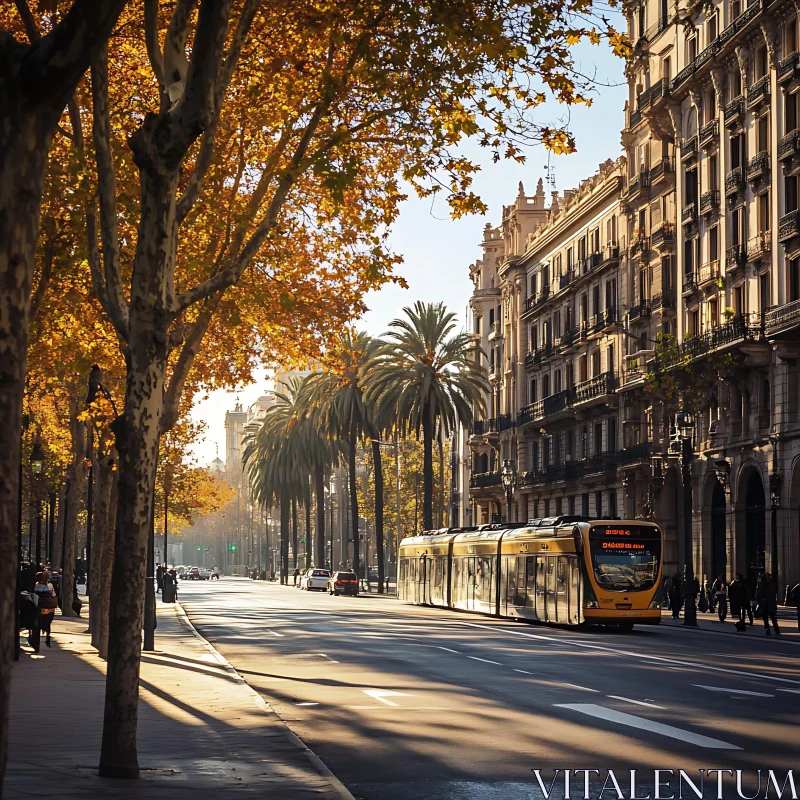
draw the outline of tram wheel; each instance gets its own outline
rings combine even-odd
[[[629,633],[633,630],[634,626],[634,622],[623,622],[619,623],[620,633]]]

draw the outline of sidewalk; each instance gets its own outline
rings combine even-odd
[[[721,633],[741,637],[753,637],[761,639],[782,641],[800,645],[800,632],[798,628],[796,609],[787,607],[779,607],[777,616],[781,632],[781,637],[767,637],[764,632],[764,622],[759,618],[755,618],[753,627],[748,624],[747,632],[739,633],[734,629],[734,620],[729,613],[725,621],[721,623],[716,612],[702,613],[698,611],[697,616],[697,629],[683,626],[683,610],[679,619],[673,618],[669,609],[662,609],[662,616],[661,621],[663,625],[679,627],[685,630]]]
[[[158,603],[157,651],[142,654],[139,735],[140,780],[101,779],[97,774],[103,717],[105,666],[90,646],[86,619],[56,618],[53,624],[53,647],[36,656],[27,647],[12,672],[10,722],[10,750],[4,797],[10,800],[17,798],[135,798],[145,800],[189,800],[264,795],[280,798],[353,798],[348,791],[210,645],[196,633],[179,607]]]

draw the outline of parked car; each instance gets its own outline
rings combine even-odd
[[[328,581],[328,589],[329,593],[337,596],[341,594],[358,596],[359,590],[359,583],[356,574],[352,572],[337,571],[332,575]]]
[[[214,570],[213,568],[204,567],[199,569],[199,573],[200,579],[204,580],[219,579],[219,573]]]
[[[326,590],[328,587],[328,581],[331,575],[330,571],[324,569],[314,568],[310,568],[301,577],[301,588],[308,591],[315,590]]]
[[[186,571],[183,577],[184,580],[202,580],[199,567],[189,567]]]
[[[176,572],[179,579],[184,578],[187,570],[187,567],[184,565],[179,565],[175,567]]]

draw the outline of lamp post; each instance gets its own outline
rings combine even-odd
[[[42,526],[42,509],[41,500],[39,496],[39,484],[45,460],[45,455],[38,437],[33,446],[30,456],[31,473],[34,477],[36,500],[36,540],[35,562],[38,566],[41,562]]]
[[[22,447],[24,435],[29,426],[30,419],[27,414],[23,414],[20,435],[20,456],[18,470],[18,486],[17,509],[18,513],[17,538],[17,565],[15,577],[15,633],[13,661],[19,661],[20,655],[20,604],[22,549],[22,527],[23,523],[22,506],[22,500],[23,494],[22,490],[23,476]]]
[[[774,582],[778,585],[778,545],[777,522],[777,515],[780,504],[783,478],[778,466],[778,444],[777,439],[773,437],[771,441],[773,448],[772,471],[769,477],[770,503],[771,509],[771,571]]]
[[[501,470],[501,482],[505,492],[506,498],[506,522],[510,524],[512,513],[512,497],[513,491],[516,481],[516,470],[512,461],[508,460],[504,460]]]
[[[676,417],[676,426],[680,432],[681,440],[681,459],[683,486],[684,540],[684,626],[697,627],[696,606],[696,598],[697,594],[693,566],[692,505],[691,471],[694,454],[692,436],[695,426],[695,421],[691,412],[685,410],[678,413]]]

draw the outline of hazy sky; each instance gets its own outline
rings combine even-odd
[[[409,289],[388,286],[367,296],[368,312],[363,319],[363,328],[375,335],[381,334],[390,320],[401,314],[403,307],[417,301],[442,301],[463,320],[472,286],[469,277],[469,265],[479,258],[484,225],[488,222],[494,226],[500,222],[501,206],[513,203],[521,180],[528,196],[534,193],[538,179],[544,177],[548,157],[544,148],[530,148],[524,165],[513,162],[492,163],[490,155],[469,144],[464,148],[483,168],[475,177],[474,187],[490,208],[487,216],[474,216],[456,221],[449,219],[447,204],[443,198],[422,200],[412,196],[405,202],[391,236],[391,246],[405,259],[398,271],[408,281]],[[617,85],[598,89],[591,108],[572,109],[570,127],[576,138],[577,154],[552,158],[558,192],[574,187],[597,171],[598,165],[609,158],[615,159],[621,154],[620,133],[624,123],[623,108],[627,95],[623,74],[623,62],[601,48],[587,46],[581,51],[583,73],[596,74],[598,81]],[[224,461],[224,414],[235,405],[237,392],[217,391],[195,406],[193,416],[207,423],[207,439],[195,450],[201,463],[209,463],[218,451]],[[239,389],[238,397],[245,408],[269,387],[266,375],[259,382]],[[564,108],[554,103],[541,108],[541,120],[552,124],[563,116]],[[544,184],[548,198],[551,187]]]

